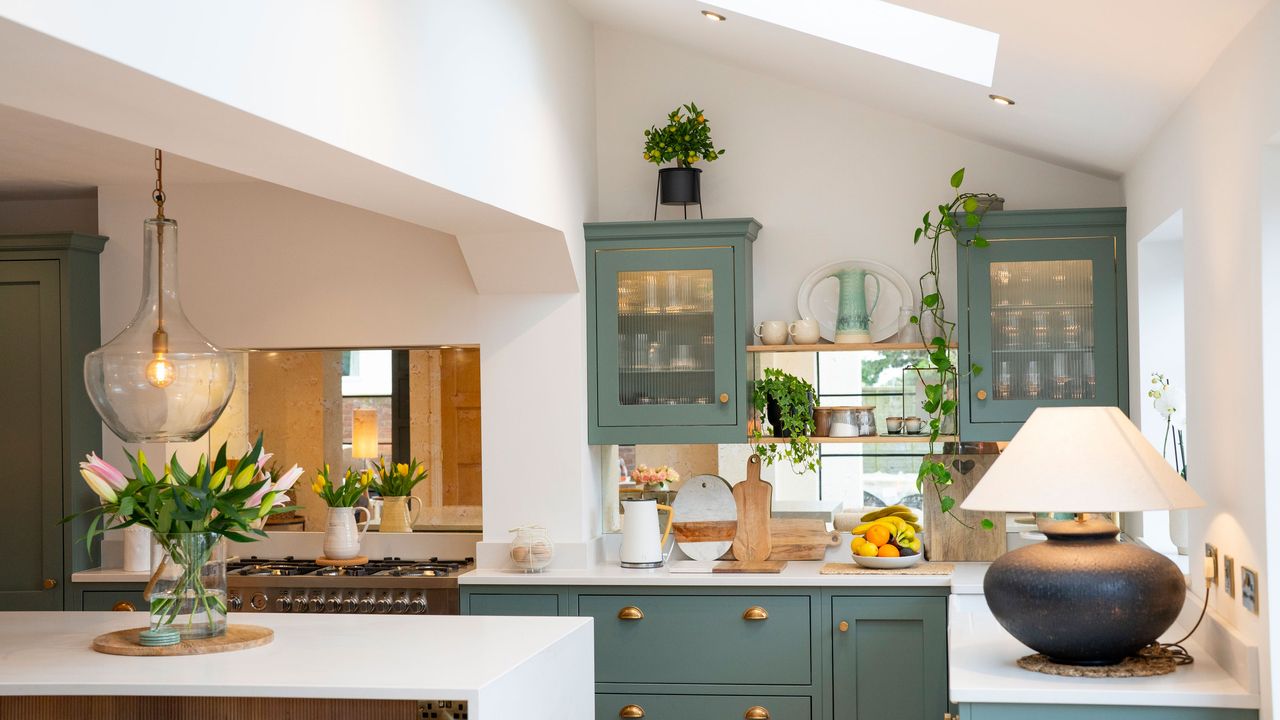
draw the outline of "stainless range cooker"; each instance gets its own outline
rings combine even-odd
[[[459,594],[457,576],[471,569],[474,564],[473,558],[458,560],[405,560],[395,557],[371,561],[365,565],[345,567],[326,567],[309,560],[288,557],[280,559],[250,557],[228,562],[228,606],[232,611],[259,612],[401,614],[459,614]]]

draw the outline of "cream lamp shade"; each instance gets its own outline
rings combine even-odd
[[[378,426],[378,411],[374,409],[355,409],[352,415],[352,457],[358,459],[369,459],[379,457]]]
[[[1037,408],[959,507],[968,510],[1054,512],[1121,512],[1201,507],[1205,503],[1117,407],[1059,407]]]

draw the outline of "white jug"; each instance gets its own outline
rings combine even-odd
[[[328,520],[323,543],[324,557],[331,560],[349,560],[358,556],[363,538],[368,527],[370,514],[367,508],[358,506],[356,507],[330,507],[328,511]],[[365,512],[365,519],[361,527],[357,529],[356,512]]]
[[[625,568],[652,568],[661,567],[665,561],[663,550],[672,527],[673,512],[670,506],[657,503],[655,499],[623,499],[621,502],[624,509],[622,520],[622,542],[620,552],[620,565]],[[664,530],[659,534],[658,511],[663,509],[668,515]]]

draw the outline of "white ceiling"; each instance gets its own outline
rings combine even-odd
[[[9,199],[63,197],[87,194],[98,186],[116,184],[137,184],[141,193],[147,193],[154,183],[153,148],[0,104],[0,198]],[[164,158],[164,175],[166,182],[181,183],[245,182],[252,178],[167,153]]]
[[[729,20],[716,24],[702,17],[699,10],[716,6],[691,0],[572,0],[592,21],[698,49],[714,57],[837,94],[982,141],[1073,168],[1115,178],[1122,174],[1218,57],[1267,0],[1078,0],[1067,4],[1035,0],[895,0],[898,4],[996,32],[1001,35],[993,86],[987,88],[724,11]],[[998,107],[987,98],[989,92],[1014,98],[1014,107]]]

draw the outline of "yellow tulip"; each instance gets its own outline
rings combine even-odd
[[[398,475],[407,475],[409,471],[407,464],[401,463],[396,465],[396,471]]]

